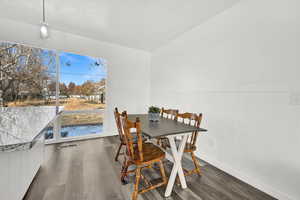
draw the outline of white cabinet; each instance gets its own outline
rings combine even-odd
[[[0,152],[0,199],[15,200],[22,200],[33,179],[41,165],[43,161],[44,155],[44,145],[43,136],[30,148],[25,148],[22,150],[18,150],[10,152]]]

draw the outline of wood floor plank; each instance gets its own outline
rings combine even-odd
[[[129,184],[123,186],[120,181],[120,174],[122,159],[121,155],[119,161],[115,163],[114,158],[119,142],[118,136],[96,139],[72,142],[60,144],[47,145],[46,148],[45,162],[33,183],[24,200],[130,200],[133,189],[134,176],[129,176]],[[202,176],[194,175],[187,177],[188,189],[183,189],[179,186],[175,185],[170,197],[164,198],[165,186],[156,189],[139,195],[138,200],[152,200],[156,199],[161,200],[240,200],[274,200],[276,199],[243,182],[208,164],[201,161],[202,171]],[[147,169],[143,169],[143,174],[154,182],[161,181],[159,170],[154,166],[155,170]],[[184,156],[183,161],[183,166],[189,169],[193,167],[193,163],[188,156]],[[173,164],[167,161],[163,161],[167,176],[171,172]]]
[[[72,199],[75,200],[80,200],[85,199],[83,193],[83,189],[82,185],[83,179],[83,161],[82,159],[83,153],[80,148],[80,146],[77,147],[68,149],[69,152],[71,150],[70,154],[71,159],[69,160],[70,164],[68,167],[67,177],[65,181],[65,187],[64,200]]]
[[[58,185],[50,187],[46,190],[46,192],[42,200],[47,200],[60,199],[64,196],[65,190],[65,185]]]

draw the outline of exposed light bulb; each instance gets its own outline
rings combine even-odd
[[[47,24],[43,22],[41,25],[40,30],[40,35],[41,39],[45,39],[49,38],[49,34],[48,25]]]

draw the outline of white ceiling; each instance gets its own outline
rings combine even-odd
[[[150,51],[166,43],[181,34],[231,6],[240,0],[46,0],[46,20],[51,28],[99,40],[139,49]],[[31,24],[39,24],[42,19],[42,0],[0,0],[0,17],[6,18]]]

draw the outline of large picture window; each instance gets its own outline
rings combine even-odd
[[[10,107],[13,109],[22,111],[21,107],[35,107],[42,110],[45,107],[49,108],[53,107],[58,112],[57,120],[50,124],[45,130],[45,139],[61,139],[71,137],[84,136],[92,134],[100,134],[103,130],[103,112],[106,102],[105,95],[107,71],[106,63],[104,59],[64,52],[60,52],[53,50],[49,50],[18,44],[6,42],[0,42],[0,107]]]

